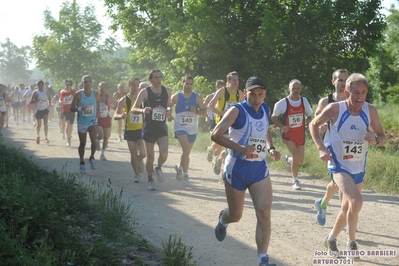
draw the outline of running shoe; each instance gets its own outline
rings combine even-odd
[[[338,257],[339,255],[339,253],[336,242],[337,241],[336,239],[332,240],[329,240],[329,236],[328,235],[325,239],[324,244],[325,246],[328,250],[328,255],[332,257]]]
[[[107,160],[104,154],[101,154],[100,156],[100,160],[105,161]]]
[[[187,175],[186,173],[183,177],[183,181],[182,182],[184,186],[188,186],[190,184],[189,179],[188,173]]]
[[[301,190],[301,188],[299,180],[298,180],[294,181],[294,182],[292,186],[294,190]]]
[[[120,136],[118,139],[118,142],[122,142],[122,138]]]
[[[139,183],[141,176],[139,175],[135,175],[134,178],[134,183]]]
[[[40,144],[40,137],[37,137],[36,139],[36,143],[39,144]]]
[[[165,180],[164,175],[163,177],[163,173],[161,167],[157,167],[159,166],[155,167],[155,171],[157,176],[157,180],[160,182],[164,182]]]
[[[266,256],[261,258],[261,262],[257,265],[260,266],[275,266],[277,265],[273,263],[269,263],[269,258],[267,254]]]
[[[85,164],[80,164],[79,174],[80,173],[81,174],[85,174],[86,172]]]
[[[96,170],[97,168],[96,160],[93,158],[89,158],[89,161],[91,165],[92,170]]]
[[[212,167],[213,167],[214,174],[219,175],[221,171],[221,169],[222,161],[221,163],[218,159],[218,157],[215,157],[213,161]]]
[[[182,168],[177,164],[175,165],[176,175],[176,180],[179,182],[181,182],[183,177]]]
[[[45,143],[49,143],[49,141],[46,137],[44,141]]]
[[[348,240],[347,243],[347,248],[348,254],[347,258],[349,259],[353,259],[355,261],[360,261],[359,251],[358,250],[357,243],[356,241],[352,241]]]
[[[148,187],[147,185],[148,190],[153,191],[155,190],[154,185],[154,181],[152,180],[150,181],[148,181]]]
[[[316,216],[318,224],[322,226],[325,225],[326,219],[326,208],[322,208],[321,203],[322,199],[320,198],[315,201],[315,206],[317,210],[317,214]]]
[[[67,147],[71,146],[71,141],[69,139],[66,144],[66,146],[69,146]]]
[[[218,223],[215,229],[215,235],[218,241],[220,241],[220,242],[224,240],[226,236],[226,231],[227,227],[223,225],[220,221],[221,218],[223,214],[223,210],[219,213]]]
[[[210,150],[210,147],[207,147],[207,158],[208,162],[212,162],[213,156],[213,151]]]
[[[143,160],[139,160],[139,172],[142,173],[144,172],[144,164]]]

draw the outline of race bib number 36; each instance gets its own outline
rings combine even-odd
[[[245,159],[249,161],[261,161],[265,159],[266,157],[266,139],[249,137],[249,140],[248,145],[251,145],[255,147],[255,151],[250,155],[246,156],[246,158]]]
[[[165,112],[165,110],[166,109],[157,107],[152,109],[152,117],[151,117],[153,121],[164,121],[166,117]]]
[[[342,143],[342,160],[347,161],[359,161],[363,159],[364,158],[364,154],[363,150],[364,142],[349,141],[343,140]]]

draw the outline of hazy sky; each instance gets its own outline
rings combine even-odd
[[[11,42],[19,46],[31,45],[32,40],[34,35],[40,34],[44,32],[43,11],[48,7],[52,12],[53,17],[57,17],[61,5],[64,0],[0,0],[0,42],[5,42],[5,38],[9,38]],[[99,22],[103,25],[104,34],[113,34],[108,28],[110,24],[110,20],[104,15],[106,10],[103,5],[101,0],[78,0],[77,3],[81,6],[87,6],[89,3],[95,6]],[[396,8],[399,8],[398,0],[382,0],[383,6],[385,8],[389,8],[391,4],[395,4]],[[116,35],[118,40],[122,41],[122,33],[117,31]],[[389,12],[383,12],[387,14]]]

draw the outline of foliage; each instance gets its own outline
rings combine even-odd
[[[76,85],[84,74],[92,75],[93,80],[99,82],[104,80],[111,84],[116,84],[121,80],[127,78],[128,66],[124,57],[117,57],[113,56],[116,49],[121,49],[113,37],[106,38],[101,44],[102,25],[98,22],[94,12],[94,7],[90,5],[81,10],[81,7],[74,1],[71,3],[67,1],[62,4],[58,20],[53,17],[48,9],[44,11],[44,26],[49,31],[49,35],[36,35],[33,40],[32,56],[36,58],[38,68],[44,71],[47,76],[56,78],[58,83],[67,78],[72,79]]]
[[[142,240],[135,235],[132,228],[130,206],[121,201],[121,193],[115,193],[110,189],[104,190],[103,185],[94,182],[92,186],[79,184],[77,175],[64,173],[62,176],[54,171],[50,172],[40,167],[31,159],[24,156],[22,151],[0,141],[0,265],[120,265],[132,246],[143,247]],[[153,252],[147,243],[146,255]],[[136,256],[138,261],[145,260],[138,255]]]
[[[23,83],[28,84],[31,71],[28,70],[30,60],[28,56],[30,48],[29,46],[18,47],[7,38],[5,42],[0,44],[1,49],[0,52],[0,78],[6,85],[10,85]]]
[[[195,262],[191,261],[193,257],[192,252],[193,247],[187,247],[186,243],[182,241],[182,234],[178,237],[170,235],[168,241],[163,241],[162,244],[164,255],[163,261],[165,266],[182,266],[195,265]]]
[[[212,0],[192,0],[184,1],[104,0],[114,24],[114,29],[121,28],[124,32],[125,37],[137,50],[136,58],[143,60],[149,58],[170,75],[178,78],[188,72],[196,76],[202,76],[211,81],[225,77],[226,73],[235,70],[239,72],[243,82],[248,77],[254,75],[262,77],[268,84],[271,91],[269,97],[271,102],[286,94],[280,92],[292,78],[299,78],[309,89],[309,98],[324,94],[334,69],[345,67],[350,71],[362,72],[367,69],[368,64],[365,58],[373,53],[376,44],[382,37],[381,33],[385,23],[379,11],[381,7],[381,0],[353,1],[349,2],[341,0],[313,1],[303,0],[291,1],[227,0],[218,1]]]

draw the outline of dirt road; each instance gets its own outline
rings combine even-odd
[[[190,160],[190,187],[186,188],[176,181],[174,166],[179,160],[181,152],[179,147],[171,146],[168,159],[162,170],[167,180],[163,183],[155,182],[156,191],[147,191],[146,175],[142,173],[142,181],[138,184],[133,183],[133,174],[126,142],[119,143],[113,134],[106,153],[107,161],[98,161],[98,170],[92,172],[87,161],[87,173],[81,179],[88,184],[92,180],[108,183],[117,191],[123,188],[123,200],[131,201],[136,220],[137,230],[155,246],[160,247],[163,240],[167,240],[170,234],[183,235],[183,239],[189,246],[193,246],[194,256],[200,266],[221,265],[256,265],[256,249],[254,236],[256,221],[253,206],[248,192],[242,220],[238,223],[229,225],[226,239],[219,243],[214,236],[214,230],[220,210],[226,207],[224,188],[218,182],[204,153],[193,151]],[[271,170],[274,198],[272,213],[272,232],[269,253],[271,261],[279,265],[318,265],[327,261],[317,260],[330,257],[316,254],[325,251],[323,240],[332,227],[339,208],[339,202],[337,196],[332,200],[328,208],[327,221],[324,227],[317,225],[315,216],[314,200],[323,195],[327,182],[304,175],[300,177],[303,187],[300,192],[291,189],[291,180],[288,173],[279,173]],[[364,194],[364,204],[361,212],[357,237],[359,249],[366,251],[396,251],[396,257],[364,256],[357,265],[399,265],[399,198],[365,190]],[[9,128],[4,130],[4,139],[22,148],[25,153],[34,157],[40,164],[59,171],[78,172],[78,139],[75,128],[71,147],[67,147],[58,130],[57,121],[53,121],[49,128],[49,145],[42,142],[39,146],[35,142],[36,132],[32,124],[15,124],[12,120]],[[338,248],[344,250],[346,243],[346,236],[343,232],[338,238]],[[90,150],[86,147],[86,159]]]

